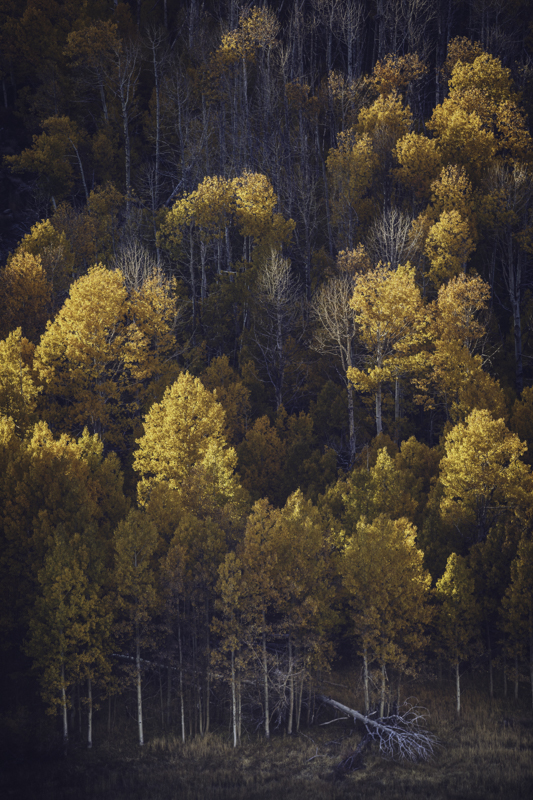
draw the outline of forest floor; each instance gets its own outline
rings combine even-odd
[[[334,780],[334,767],[357,746],[361,736],[347,720],[304,728],[295,736],[274,735],[268,744],[257,734],[245,734],[242,745],[233,749],[228,731],[218,731],[182,744],[177,730],[152,736],[143,748],[136,747],[134,719],[118,721],[111,736],[105,737],[96,725],[94,749],[88,750],[79,742],[74,742],[66,758],[55,747],[32,753],[11,752],[0,771],[0,795],[7,800],[173,800],[340,800],[354,797],[371,800],[393,800],[411,798],[431,798],[435,800],[513,800],[533,797],[533,716],[527,686],[521,686],[522,701],[515,702],[514,697],[489,700],[484,685],[464,682],[462,717],[456,718],[452,685],[416,684],[417,702],[428,709],[427,728],[437,735],[440,743],[434,758],[430,763],[409,764],[382,760],[374,749],[364,757],[364,767],[340,780]],[[348,704],[354,702],[337,684],[329,686],[329,693]],[[327,710],[322,715],[323,722],[336,716]]]

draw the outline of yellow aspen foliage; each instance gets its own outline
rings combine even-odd
[[[533,157],[533,146],[524,115],[518,106],[518,99],[513,89],[510,70],[503,67],[499,59],[484,53],[470,63],[456,62],[449,83],[449,96],[435,110],[427,126],[437,137],[437,143],[445,162],[464,166],[473,180],[478,180],[484,171],[483,158],[487,167],[494,155],[508,163],[529,160]]]
[[[395,272],[380,264],[376,269],[357,279],[350,305],[355,315],[355,323],[359,331],[361,343],[365,349],[367,366],[363,369],[352,367],[347,370],[348,378],[358,390],[375,394],[377,435],[382,432],[382,384],[391,381],[397,385],[402,374],[414,373],[425,364],[424,349],[428,335],[428,316],[418,287],[415,280],[415,270],[411,265],[399,266]]]
[[[382,150],[384,146],[390,151],[399,139],[408,133],[412,123],[412,115],[410,109],[402,101],[401,97],[393,93],[386,96],[381,95],[371,106],[361,109],[356,126],[356,132],[360,135],[367,134],[371,136],[376,150]]]
[[[456,422],[463,421],[474,408],[487,408],[497,417],[505,416],[506,404],[504,394],[497,380],[483,370],[483,359],[477,352],[486,332],[485,320],[491,288],[478,276],[467,276],[462,273],[440,287],[437,301],[433,308],[432,337],[434,345],[429,360],[430,372],[420,377],[418,385],[424,394],[424,401],[427,408],[433,408],[440,402],[444,407],[447,419]]]
[[[478,113],[466,111],[460,104],[445,101],[435,109],[432,116],[427,125],[436,138],[437,146],[442,162],[446,164],[453,164],[464,168],[470,179],[475,182],[479,182],[487,166],[493,159],[498,149],[497,143],[492,132],[485,129]]]
[[[26,253],[40,258],[47,279],[50,285],[54,307],[54,311],[59,298],[63,299],[67,292],[73,277],[74,265],[74,254],[71,246],[64,232],[55,228],[52,222],[48,219],[34,224],[30,231],[22,240],[17,247],[15,253]]]
[[[480,56],[484,54],[483,48],[479,42],[475,41],[473,42],[468,38],[464,36],[457,36],[448,43],[447,56],[444,64],[442,68],[442,75],[448,80],[452,74],[454,68],[459,60],[463,64],[471,64]]]
[[[110,182],[91,190],[86,207],[78,211],[65,201],[59,204],[52,217],[51,221],[55,229],[66,236],[68,244],[72,251],[76,275],[81,275],[96,263],[111,264],[119,246],[120,213],[123,209],[125,201],[123,196]]]
[[[238,444],[245,436],[251,412],[250,391],[244,384],[235,370],[230,366],[228,355],[222,355],[212,360],[211,363],[201,375],[201,380],[206,389],[216,392],[217,401],[223,406],[226,416],[226,428],[225,437],[229,444]]]
[[[416,510],[416,501],[410,494],[410,486],[406,485],[405,476],[398,468],[393,457],[389,453],[386,447],[380,447],[375,462],[369,469],[366,464],[354,469],[345,481],[340,481],[337,489],[341,494],[344,511],[342,517],[342,524],[350,534],[355,530],[358,522],[363,518],[371,521],[383,513],[392,519],[403,517],[412,519]],[[335,489],[331,492],[332,496],[337,493]]]
[[[490,287],[480,276],[460,274],[456,276],[445,285],[440,288],[437,301],[436,327],[438,338],[449,341],[459,341],[472,355],[486,333],[486,314],[490,297]]]
[[[365,707],[369,709],[369,665],[374,659],[382,670],[381,698],[382,712],[386,685],[386,669],[391,666],[404,670],[413,670],[416,654],[426,644],[425,627],[431,619],[431,610],[428,602],[431,578],[423,566],[423,554],[416,546],[416,529],[405,517],[394,520],[383,514],[370,522],[363,517],[357,524],[356,529],[346,542],[339,565],[343,585],[350,610],[349,623],[351,632],[356,638],[358,653],[363,657],[364,669]]]
[[[232,180],[217,176],[206,177],[196,190],[183,197],[175,203],[161,224],[159,233],[160,241],[180,252],[184,247],[184,231],[192,225],[197,229],[200,240],[205,244],[224,239],[230,226],[236,226],[240,235],[249,241],[245,252],[249,260],[253,248],[256,258],[262,257],[273,248],[278,249],[290,240],[295,224],[293,220],[286,220],[274,210],[278,201],[269,178],[259,173],[246,172]]]
[[[377,62],[368,83],[377,90],[380,95],[386,96],[396,92],[403,92],[407,90],[410,84],[417,80],[427,73],[428,68],[415,52],[400,56],[390,53],[382,60]]]
[[[167,215],[165,220],[160,229],[162,234],[166,236],[176,246],[180,246],[183,229],[193,221],[199,229],[201,239],[205,242],[224,237],[225,229],[231,223],[234,212],[234,194],[231,181],[221,177],[216,176],[205,178],[197,189],[176,202]]]
[[[442,213],[456,211],[461,215],[462,219],[468,222],[472,239],[476,242],[478,237],[477,220],[479,212],[480,203],[477,193],[474,193],[471,181],[468,177],[464,168],[454,165],[448,165],[443,167],[438,178],[431,184],[432,202],[427,213],[435,223]]]
[[[524,535],[519,542],[517,554],[511,565],[511,581],[505,593],[502,604],[503,628],[517,657],[527,655],[529,678],[531,682],[532,702],[533,704],[533,542],[530,537]],[[514,680],[519,680],[517,675]]]
[[[441,156],[437,148],[436,139],[430,139],[423,134],[411,132],[399,138],[392,153],[400,165],[395,172],[397,180],[406,187],[412,190],[417,200],[429,200],[432,182],[438,178],[442,165]]]
[[[470,225],[457,210],[451,211],[443,211],[436,223],[429,229],[425,244],[424,251],[430,263],[428,275],[433,284],[438,285],[461,273],[466,271],[466,262],[476,247],[470,233]]]
[[[240,57],[253,52],[256,48],[272,46],[279,31],[279,23],[274,13],[269,9],[255,7],[251,12],[240,17],[238,27],[234,30],[224,34],[222,38],[221,49],[233,51]]]
[[[127,509],[122,489],[122,477],[117,456],[113,453],[104,458],[102,443],[86,431],[77,442],[64,434],[56,440],[45,422],[38,422],[24,439],[17,437],[13,420],[1,417],[0,462],[2,466],[0,534],[0,570],[4,624],[17,625],[26,620],[36,592],[37,578],[58,525],[62,525],[67,536],[82,532],[89,526],[94,526],[94,535],[103,554],[113,528]]]
[[[281,617],[281,629],[287,631],[305,647],[313,646],[314,635],[323,636],[332,617],[328,596],[326,555],[328,542],[324,524],[318,511],[311,502],[305,500],[301,491],[297,490],[289,496],[283,508],[275,509],[263,499],[256,503],[247,521],[241,558],[244,569],[244,578],[253,581],[257,570],[257,564],[262,562],[261,551],[267,556],[268,574],[263,574],[259,580],[269,585],[271,603]]]
[[[158,531],[154,523],[147,514],[137,509],[131,509],[126,518],[120,521],[113,535],[114,563],[113,579],[115,590],[118,622],[115,626],[115,631],[122,642],[132,643],[135,649],[135,662],[125,669],[136,689],[137,699],[137,720],[139,744],[144,745],[142,686],[142,663],[141,654],[144,648],[154,643],[153,620],[161,604],[161,598],[158,591],[156,554],[159,543]]]
[[[216,399],[215,394],[205,389],[200,380],[184,371],[166,391],[161,402],[153,404],[144,421],[144,434],[138,441],[138,448],[134,454],[134,470],[139,474],[138,497],[141,505],[147,505],[152,492],[159,484],[163,484],[174,493],[185,508],[201,508],[204,503],[213,502],[221,506],[235,499],[238,493],[238,487],[234,472],[237,459],[234,449],[228,447],[224,436],[225,414],[222,406]]]
[[[36,351],[35,364],[45,388],[45,406],[43,410],[51,424],[57,427],[65,426],[69,430],[82,430],[87,423],[101,436],[109,435],[115,417],[124,413],[125,409],[120,408],[120,386],[116,379],[117,365],[122,362],[126,336],[127,294],[120,271],[110,272],[101,265],[92,269],[72,286],[68,298],[53,322],[49,323]]]
[[[146,411],[153,401],[161,397],[164,390],[177,376],[179,368],[175,360],[176,348],[175,330],[178,313],[176,306],[175,281],[164,281],[161,276],[156,274],[146,279],[139,288],[130,291],[128,301],[128,319],[127,334],[123,356],[123,360],[130,391],[136,391],[138,395],[138,407]]]
[[[206,67],[201,73],[202,83],[202,89],[212,101],[216,101],[220,96],[219,85],[224,74],[241,63],[250,64],[255,60],[257,49],[271,49],[275,44],[277,35],[279,31],[279,23],[276,16],[270,9],[255,7],[249,13],[241,14],[237,28],[223,34],[220,45],[211,57]]]
[[[353,128],[339,134],[337,138],[337,147],[330,150],[326,162],[331,190],[332,221],[338,233],[339,246],[351,248],[355,245],[356,236],[359,226],[369,222],[375,204],[368,195],[378,164],[378,158],[373,148],[372,140],[370,134],[357,135]]]
[[[176,303],[171,286],[164,285],[156,278],[146,281],[141,288],[128,294],[121,271],[109,271],[100,264],[73,284],[68,298],[54,320],[48,325],[35,354],[35,367],[44,385],[42,413],[55,428],[79,433],[86,426],[120,451],[129,452],[133,438],[140,433],[140,417],[155,395],[160,395],[164,387],[172,377],[174,366],[171,360],[175,346],[172,333],[176,314]]]
[[[29,634],[24,651],[33,659],[33,668],[39,675],[43,700],[47,703],[48,714],[62,709],[66,700],[65,691],[67,687],[88,679],[92,685],[106,683],[111,671],[110,657],[112,615],[110,605],[104,598],[103,590],[106,579],[106,565],[93,530],[89,527],[82,533],[71,534],[60,524],[55,531],[38,577],[39,591],[29,623]],[[92,701],[88,713],[92,714]]]
[[[88,194],[80,152],[85,135],[75,122],[66,117],[55,116],[44,120],[42,124],[43,134],[33,136],[33,145],[18,155],[5,156],[5,161],[13,171],[26,171],[38,173],[41,181],[57,202],[69,194],[74,185],[74,173],[78,172],[87,198]]]
[[[21,329],[17,328],[4,340],[0,342],[0,415],[12,418],[18,431],[23,434],[30,425],[36,421],[36,413],[37,399],[42,387],[38,384],[33,367],[33,359],[35,347],[29,340],[22,336]]]
[[[89,192],[87,207],[89,218],[86,223],[89,229],[85,236],[89,236],[89,231],[94,230],[94,238],[95,256],[86,266],[102,261],[109,266],[112,257],[117,251],[119,237],[120,215],[125,206],[125,198],[112,183],[107,182]]]
[[[284,444],[275,426],[271,426],[269,418],[265,415],[254,422],[247,432],[245,438],[238,448],[238,469],[243,487],[249,491],[253,499],[257,500],[263,497],[270,497],[273,503],[279,504],[279,499],[285,491],[284,468],[286,453]]]
[[[441,462],[440,480],[444,488],[444,493],[441,503],[441,512],[460,529],[465,539],[477,542],[484,541],[492,528],[502,516],[519,513],[531,488],[530,468],[521,459],[527,448],[506,426],[503,419],[494,419],[486,409],[474,409],[464,423],[458,423],[447,435],[445,441],[446,454]]]
[[[528,444],[528,449],[527,462],[531,464],[532,458],[531,445],[528,443],[533,442],[533,387],[525,387],[522,392],[519,398],[516,399],[513,405],[511,417],[509,425],[512,431],[517,434],[520,439]]]
[[[13,330],[20,327],[24,336],[36,343],[44,329],[48,315],[51,292],[51,288],[42,265],[40,256],[35,256],[28,253],[18,251],[8,259],[7,265],[0,271],[0,302],[1,320],[0,335],[6,336]]]
[[[478,632],[477,625],[480,615],[480,610],[476,600],[474,578],[464,558],[452,552],[448,559],[444,575],[437,581],[435,593],[440,605],[437,614],[438,633],[441,645],[440,650],[445,659],[455,668],[456,678],[456,712],[460,714],[461,702],[460,679],[460,662],[467,659],[476,648]]]
[[[259,261],[269,254],[273,250],[277,250],[290,241],[296,223],[291,219],[285,220],[281,214],[273,212],[278,202],[271,183],[267,176],[259,173],[245,172],[242,176],[235,178],[232,183],[235,194],[235,214],[239,232],[245,238],[250,237],[254,246],[254,260]]]
[[[336,267],[339,273],[352,277],[358,273],[364,273],[369,272],[372,268],[371,260],[363,244],[359,243],[354,249],[348,250],[342,250],[337,253]]]

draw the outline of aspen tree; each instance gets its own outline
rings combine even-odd
[[[168,552],[161,562],[163,580],[166,586],[166,599],[170,630],[178,643],[180,698],[183,736],[185,724],[185,707],[183,689],[184,678],[188,676],[190,704],[190,726],[204,736],[209,730],[210,718],[211,670],[210,666],[211,650],[210,625],[213,607],[214,589],[218,576],[218,570],[226,554],[226,531],[223,518],[216,520],[210,518],[200,519],[189,512],[174,508],[170,498],[170,507],[157,507],[155,502],[149,503],[149,515],[157,523],[160,534],[169,540]],[[185,664],[183,652],[186,647],[189,655]]]
[[[134,455],[134,469],[139,474],[138,493],[139,501],[143,506],[147,503],[153,490],[160,484],[164,484],[176,494],[185,507],[201,509],[205,503],[225,504],[237,496],[237,483],[233,474],[236,464],[236,455],[234,449],[227,446],[224,436],[225,422],[225,413],[215,394],[204,388],[200,380],[185,372],[167,389],[160,403],[154,403],[145,418],[143,436],[137,440],[138,448]]]
[[[483,369],[483,359],[479,353],[486,331],[485,319],[490,291],[488,285],[478,276],[459,274],[440,287],[431,322],[433,348],[428,357],[428,370],[425,375],[420,375],[417,382],[422,393],[420,398],[427,408],[433,408],[442,403],[447,421],[458,422],[464,420],[474,408],[488,408],[497,418],[505,413],[505,400],[498,381]]]
[[[86,680],[88,690],[87,705],[87,746],[92,748],[93,689],[100,683],[105,686],[111,670],[109,658],[112,615],[104,593],[105,579],[105,553],[99,546],[95,526],[90,525],[82,532],[70,536],[62,525],[56,528],[46,556],[44,568],[39,574],[40,591],[29,624],[30,636],[26,650],[34,659],[34,669],[39,670],[44,699],[48,702],[51,714],[59,705],[63,719],[64,738],[68,738],[68,730],[66,726],[67,686]]]
[[[357,642],[357,651],[363,657],[365,704],[366,714],[370,708],[369,665],[376,659],[381,672],[380,717],[384,715],[387,665],[403,669],[412,667],[408,660],[426,643],[424,629],[430,618],[428,599],[431,578],[423,567],[423,554],[415,545],[416,529],[405,517],[392,521],[385,513],[371,521],[362,516],[351,536],[347,537],[339,567],[347,600],[351,610],[349,621]]]
[[[47,280],[50,285],[52,307],[55,312],[59,304],[63,301],[73,278],[75,257],[71,246],[64,231],[56,229],[50,219],[34,223],[29,233],[25,235],[16,248],[15,254],[21,254],[26,253],[39,258]]]
[[[436,595],[439,602],[439,609],[437,613],[437,622],[443,655],[454,668],[456,681],[456,711],[459,716],[461,707],[460,664],[472,654],[477,636],[477,625],[479,617],[479,610],[475,595],[474,579],[464,558],[453,553],[448,558],[445,574],[436,583]]]
[[[133,675],[137,701],[137,721],[139,745],[144,745],[144,734],[142,688],[142,669],[141,651],[154,643],[150,624],[160,603],[154,559],[159,543],[158,531],[152,520],[142,511],[132,509],[126,518],[119,523],[113,535],[113,545],[115,557],[114,574],[114,582],[117,595],[118,621],[116,627],[122,639],[133,643],[134,647],[133,667],[130,671]]]
[[[417,201],[429,200],[432,183],[438,178],[442,165],[441,156],[437,149],[435,139],[430,139],[420,133],[410,132],[399,138],[392,153],[399,164],[395,171],[395,177],[403,185],[412,191]]]
[[[7,338],[0,342],[0,414],[6,417],[11,417],[20,432],[24,433],[32,423],[36,421],[37,398],[42,389],[37,380],[33,367],[33,358],[35,347],[29,340],[22,336],[21,329],[17,328],[11,332]]]
[[[356,439],[354,413],[354,386],[347,376],[348,370],[355,365],[356,343],[356,333],[355,314],[350,305],[350,300],[353,294],[355,277],[347,273],[343,273],[322,285],[313,298],[311,312],[315,325],[313,346],[318,352],[334,355],[340,362],[342,380],[347,389],[348,405],[349,453],[350,465],[354,460],[356,448]]]
[[[233,553],[228,553],[224,561],[219,568],[219,578],[217,584],[217,598],[215,602],[215,607],[219,615],[213,622],[213,631],[221,637],[219,652],[230,655],[230,675],[232,706],[232,724],[233,746],[237,747],[240,742],[241,726],[240,722],[241,714],[240,676],[247,663],[247,659],[243,651],[244,640],[242,614],[242,596],[243,592],[242,575],[242,565],[240,559]],[[265,697],[266,703],[265,730],[267,739],[269,737],[268,684]],[[220,656],[215,652],[214,657],[215,664],[220,661]]]
[[[5,156],[6,162],[13,171],[24,171],[37,172],[43,184],[50,193],[55,208],[58,202],[70,193],[74,185],[73,164],[80,177],[86,200],[89,196],[81,154],[85,136],[76,123],[65,116],[53,116],[42,121],[43,134],[33,136],[34,142],[32,147],[25,150],[19,155]]]
[[[9,258],[5,267],[0,270],[0,311],[2,318],[0,324],[0,335],[6,336],[14,329],[21,328],[23,335],[34,342],[38,340],[44,329],[48,315],[51,292],[51,287],[47,279],[42,265],[40,256],[34,256],[28,253],[17,252]]]
[[[133,437],[140,432],[140,415],[148,406],[155,393],[159,397],[163,387],[173,375],[172,357],[175,347],[173,332],[176,315],[176,301],[170,288],[155,277],[145,282],[139,290],[128,293],[122,273],[108,270],[100,264],[73,284],[63,307],[47,328],[36,351],[35,366],[45,387],[41,406],[43,414],[55,428],[77,433],[87,426],[105,441],[124,453],[131,449]]]
[[[231,444],[238,444],[243,438],[247,430],[251,415],[250,392],[239,377],[238,373],[230,366],[228,355],[222,355],[212,360],[210,364],[201,375],[201,380],[206,389],[216,392],[217,401],[223,406],[226,416],[226,440]]]
[[[516,661],[520,655],[528,654],[529,668],[529,677],[532,689],[532,706],[533,704],[533,543],[527,536],[523,536],[520,541],[517,554],[511,566],[511,582],[507,589],[502,602],[504,629],[515,651]],[[518,675],[515,673],[516,692],[518,688]]]
[[[357,134],[353,128],[341,133],[337,136],[337,147],[330,150],[326,162],[331,195],[332,222],[337,231],[337,244],[339,248],[352,249],[360,236],[360,231],[368,222],[374,210],[374,202],[370,195],[370,190],[378,165],[378,158],[374,151],[371,137],[369,133]]]
[[[427,314],[415,278],[414,268],[409,265],[401,266],[395,271],[381,264],[371,272],[357,279],[350,305],[355,314],[355,322],[367,354],[365,359],[369,365],[363,369],[353,367],[348,369],[348,377],[357,389],[375,394],[376,422],[376,431],[378,435],[383,432],[382,413],[382,389],[386,382],[393,382],[395,394],[395,419],[399,420],[399,386],[402,375],[417,371],[424,362],[422,349],[427,340]]]
[[[486,409],[473,410],[464,423],[457,424],[447,435],[445,441],[446,454],[441,463],[440,481],[444,487],[444,495],[441,502],[442,513],[452,521],[466,539],[472,542],[482,542],[499,519],[503,516],[516,514],[524,503],[531,484],[530,468],[520,459],[527,447],[506,426],[503,419],[495,420]]]
[[[3,622],[7,628],[25,626],[31,614],[30,608],[38,592],[38,579],[56,529],[61,525],[66,539],[91,527],[91,538],[103,559],[108,551],[107,546],[112,530],[127,509],[122,489],[122,477],[117,456],[113,453],[104,457],[102,442],[85,432],[77,442],[64,434],[56,440],[45,422],[40,422],[27,432],[24,439],[17,437],[12,419],[3,418],[3,435],[0,449],[5,460],[3,471],[0,532],[2,537],[0,564],[3,600],[1,604],[5,614]]]
[[[425,244],[424,251],[430,263],[429,277],[434,283],[439,284],[461,273],[466,271],[466,263],[474,248],[474,243],[470,235],[470,227],[467,221],[463,219],[458,211],[454,210],[450,212],[444,211],[434,225],[429,229]]]

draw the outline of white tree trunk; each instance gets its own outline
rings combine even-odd
[[[144,745],[143,726],[142,692],[141,673],[140,644],[138,626],[137,624],[136,637],[136,673],[137,695],[138,732],[139,738],[139,744],[140,746]]]

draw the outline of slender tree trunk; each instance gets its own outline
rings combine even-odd
[[[532,703],[533,708],[533,620],[530,619],[530,633],[529,640],[530,670],[531,697]]]
[[[139,744],[140,746],[144,745],[143,726],[142,690],[141,675],[140,643],[138,623],[136,623],[136,673],[137,695],[137,704],[138,726]]]
[[[287,730],[288,735],[292,735],[293,729],[294,701],[294,685],[293,662],[293,649],[291,639],[289,636],[288,646],[289,654],[289,708]]]
[[[352,382],[348,381],[347,384],[348,411],[349,419],[349,438],[350,460],[350,467],[354,463],[356,451],[356,437],[355,432],[354,409],[354,395]]]
[[[369,691],[369,684],[368,661],[368,652],[366,646],[363,651],[364,671],[364,689],[365,711],[366,716],[369,712],[370,708]]]
[[[65,674],[64,664],[62,661],[61,668],[61,700],[62,710],[63,732],[63,743],[65,754],[67,749],[69,736],[68,735],[67,699],[66,697]]]
[[[184,744],[186,739],[185,720],[185,710],[183,686],[183,658],[182,645],[181,626],[179,623],[178,628],[179,663],[179,686],[180,708],[181,729],[182,737],[182,741]]]
[[[376,406],[376,431],[377,435],[382,434],[382,387],[380,382],[379,384],[376,393],[375,408]]]
[[[399,376],[396,376],[395,381],[395,440],[398,445],[400,433],[399,429],[400,423],[400,383]]]
[[[205,709],[205,734],[209,733],[210,721],[210,637],[209,633],[210,629],[209,622],[209,600],[207,597],[206,602],[206,686]]]
[[[519,700],[518,699],[519,682],[518,663],[518,656],[519,655],[515,654],[515,678],[514,685],[515,683],[514,693],[515,701]]]
[[[296,721],[296,730],[298,734],[300,730],[301,720],[301,714],[303,698],[303,691],[305,679],[305,672],[304,665],[306,660],[302,659],[301,671],[301,675],[298,686],[297,698]]]
[[[88,749],[92,749],[92,733],[93,711],[92,685],[90,676],[87,681],[88,695]]]
[[[507,651],[504,646],[503,655],[503,690],[504,698],[507,698],[508,691],[507,670]]]
[[[489,695],[492,700],[494,696],[494,687],[493,664],[492,653],[490,632],[489,621],[487,617],[486,621],[487,639],[488,654],[489,664]]]
[[[455,665],[456,687],[456,712],[458,716],[460,715],[461,701],[460,678],[460,664],[457,658]]]
[[[380,710],[380,718],[384,717],[385,700],[386,684],[386,674],[385,663],[382,663],[381,670],[381,687]]]
[[[264,694],[265,722],[265,738],[270,739],[270,714],[269,697],[268,674],[268,667],[266,641],[266,628],[265,613],[263,610],[263,633],[262,638],[263,660],[263,672]]]
[[[168,661],[167,666],[167,686],[166,709],[166,724],[168,728],[170,726],[171,718],[171,710],[172,688],[172,673],[170,659],[170,653],[167,653],[167,657]]]
[[[233,735],[233,747],[236,748],[238,743],[238,735],[237,712],[237,696],[236,685],[235,662],[234,649],[231,652],[231,678],[232,700]]]

